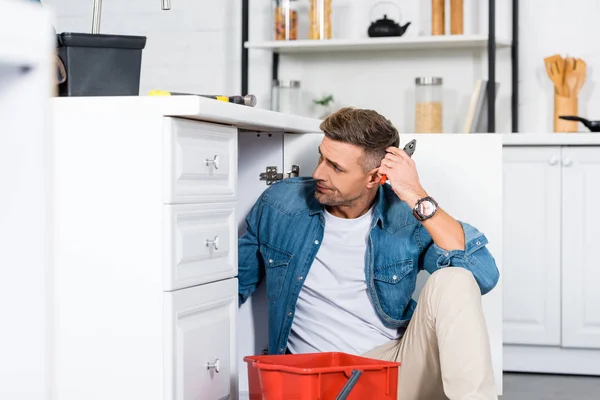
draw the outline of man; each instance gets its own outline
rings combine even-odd
[[[239,239],[239,304],[247,300],[265,276],[269,306],[269,350],[271,354],[337,351],[400,362],[398,399],[497,399],[492,367],[488,335],[481,304],[481,296],[494,288],[500,275],[488,248],[485,236],[469,224],[457,221],[447,214],[421,186],[414,161],[399,148],[399,134],[389,121],[374,111],[345,108],[327,118],[320,126],[325,136],[319,148],[321,157],[312,178],[289,178],[266,189],[247,216],[247,232]],[[412,298],[418,271],[425,269],[431,274],[416,303]],[[381,175],[386,175],[392,186],[380,184]]]

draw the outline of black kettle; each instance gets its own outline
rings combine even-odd
[[[368,37],[393,37],[402,36],[410,26],[411,22],[407,22],[405,25],[401,25],[392,19],[388,19],[386,14],[384,14],[383,18],[371,23],[370,27],[368,29]],[[399,9],[396,4],[389,2],[380,2],[382,3],[375,4],[371,10],[371,14],[375,8],[380,4],[385,3],[390,3],[395,5]]]

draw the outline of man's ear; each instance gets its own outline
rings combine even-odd
[[[380,184],[381,177],[379,173],[379,168],[377,167],[368,172],[368,176],[367,187],[368,189],[372,189]]]

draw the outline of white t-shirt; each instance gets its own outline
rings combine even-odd
[[[399,336],[397,329],[386,328],[376,314],[367,291],[367,285],[365,279],[365,254],[373,213],[373,209],[356,219],[347,219],[336,217],[325,211],[325,231],[321,246],[307,276],[296,305],[296,310],[288,343],[289,350],[293,353],[304,353],[338,351],[360,355]]]

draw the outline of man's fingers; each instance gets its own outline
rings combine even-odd
[[[403,150],[396,147],[388,147],[386,150],[387,152],[395,155],[402,158],[403,159],[410,159],[410,158],[407,153]]]
[[[393,153],[387,153],[384,159],[394,162],[399,163],[403,162],[404,160],[403,158]]]
[[[386,173],[390,170],[389,169],[393,168],[393,164],[394,164],[391,160],[387,159],[384,158],[381,163],[380,172],[382,173]],[[385,172],[381,172],[382,168],[385,169]]]

